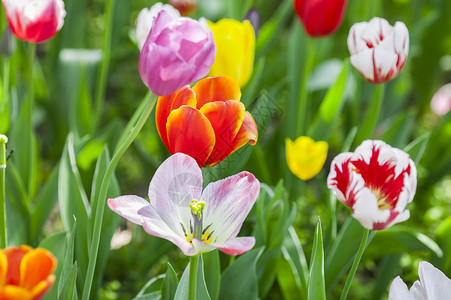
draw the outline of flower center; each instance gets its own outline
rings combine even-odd
[[[212,243],[212,237],[213,231],[209,231],[211,224],[203,228],[203,213],[205,205],[205,201],[200,201],[193,199],[190,203],[190,208],[192,217],[194,217],[190,221],[190,230],[188,234],[183,224],[180,224],[185,235],[187,241],[192,244],[192,239],[197,239],[205,243]]]

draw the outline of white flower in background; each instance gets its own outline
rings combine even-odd
[[[160,2],[158,2],[149,9],[145,8],[140,12],[137,19],[136,32],[136,37],[140,51],[142,49],[145,42],[152,26],[154,19],[158,16],[159,12],[163,10],[170,14],[173,18],[177,18],[181,17],[179,11],[172,6],[168,4],[163,4]]]
[[[388,81],[398,75],[404,66],[407,58],[409,47],[409,35],[408,30],[403,22],[396,22],[393,27],[384,19],[375,17],[368,22],[355,23],[351,28],[347,40],[348,46],[351,56],[350,60],[352,64],[362,75],[366,80],[372,83],[383,83]]]
[[[422,261],[419,265],[418,271],[420,279],[415,282],[409,290],[407,286],[399,276],[394,279],[390,287],[388,300],[444,300],[451,299],[451,280],[445,276],[445,274],[428,262]]]

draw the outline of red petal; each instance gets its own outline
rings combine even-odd
[[[167,96],[163,96],[159,97],[157,104],[156,111],[156,117],[155,115],[157,129],[160,136],[165,145],[169,150],[169,145],[168,143],[166,125],[168,117],[172,110],[176,109],[183,105],[187,105],[192,107],[196,107],[196,101],[195,94],[188,85],[172,94]]]
[[[23,256],[27,253],[33,249],[27,245],[23,245],[19,247],[11,247],[1,251],[6,255],[8,263],[8,272],[5,284],[8,285],[20,285],[20,266]]]
[[[215,133],[215,143],[214,148],[207,161],[206,162],[206,166],[210,167],[215,165],[221,161],[234,151],[234,147],[233,142],[243,122],[245,111],[244,105],[240,102],[230,100],[225,102],[218,101],[205,104],[200,110],[209,120]]]
[[[184,105],[179,108],[171,112],[167,120],[167,134],[169,146],[168,149],[173,154],[180,152],[189,155],[195,159],[200,167],[202,167],[212,152],[215,142],[215,134],[209,120],[198,110],[189,106]]]
[[[239,101],[241,96],[240,88],[238,84],[234,79],[227,77],[211,77],[199,80],[193,88],[193,90],[196,94],[197,102],[197,108],[200,109],[204,105],[209,102],[222,101],[234,100]]]

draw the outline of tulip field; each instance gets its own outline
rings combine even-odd
[[[1,0],[0,27],[0,300],[247,300],[260,299],[315,300],[328,299],[451,300],[451,1],[447,0],[160,0]]]

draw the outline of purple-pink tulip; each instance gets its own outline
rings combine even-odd
[[[185,255],[191,256],[217,249],[229,255],[238,255],[250,250],[255,244],[255,237],[237,237],[243,223],[259,195],[260,183],[251,173],[244,171],[230,177],[211,183],[202,191],[203,182],[202,173],[196,161],[189,156],[181,153],[176,153],[161,164],[155,173],[150,183],[148,194],[150,202],[140,197],[132,195],[122,196],[108,200],[108,205],[110,209],[132,222],[142,226],[147,233],[170,241],[180,248]]]
[[[173,93],[184,86],[202,78],[207,75],[215,59],[216,47],[215,47],[213,35],[205,20],[196,21],[190,18],[183,17],[179,18],[175,17],[163,9],[155,19],[140,54],[139,65],[140,76],[147,87],[155,94],[161,96],[168,95]]]

